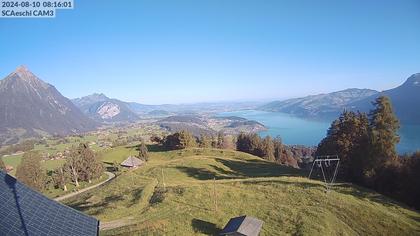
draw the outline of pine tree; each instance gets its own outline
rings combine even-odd
[[[369,126],[371,147],[370,150],[370,159],[369,166],[372,170],[371,175],[374,175],[375,170],[385,165],[389,161],[391,161],[397,157],[396,146],[400,140],[400,139],[397,133],[399,128],[399,122],[395,115],[393,111],[391,102],[389,98],[385,96],[379,96],[373,104],[376,107],[369,113],[370,124]]]
[[[139,154],[138,155],[139,158],[145,161],[148,161],[149,157],[147,146],[145,144],[143,140],[142,139],[141,144],[138,150],[139,150]]]
[[[45,188],[46,178],[47,178],[45,170],[42,169],[41,164],[42,156],[37,152],[26,152],[23,156],[22,160],[19,166],[17,167],[16,176],[21,182],[34,189],[40,191]]]

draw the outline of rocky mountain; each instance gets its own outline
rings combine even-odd
[[[44,133],[63,135],[83,132],[94,129],[97,125],[97,123],[85,116],[70,100],[65,97],[53,86],[41,80],[25,67],[20,66],[0,82],[0,143],[12,143],[17,142],[20,137],[29,137]]]
[[[72,101],[80,110],[91,118],[97,121],[102,122],[133,122],[139,119],[138,115],[130,109],[129,104],[125,102],[115,99],[109,98],[103,94],[99,94],[95,93],[95,94],[90,95],[80,98],[73,99]]]
[[[358,110],[362,111],[367,112],[373,108],[372,103],[378,96],[384,95],[390,97],[395,112],[401,123],[408,124],[420,124],[420,72],[411,76],[401,85],[395,88],[378,93],[361,100],[349,104],[349,108],[353,110]]]
[[[334,119],[341,113],[344,108],[354,103],[378,94],[378,91],[367,89],[361,89],[351,88],[353,89],[348,89],[331,93],[314,95],[281,101],[275,101],[264,105],[257,108],[260,110],[275,112],[283,112],[306,118],[325,119]]]

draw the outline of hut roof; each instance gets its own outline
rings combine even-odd
[[[76,210],[61,204],[48,198],[36,191],[19,182],[13,177],[1,171],[0,172],[0,235],[68,235],[97,236],[99,221]]]
[[[258,236],[264,222],[260,220],[249,216],[245,216],[234,217],[236,218],[231,218],[224,228],[220,233],[220,235],[239,234],[241,234],[247,236]]]
[[[120,164],[123,166],[130,167],[135,167],[143,164],[144,162],[144,161],[138,158],[131,156],[130,156]]]

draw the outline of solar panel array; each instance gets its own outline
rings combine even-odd
[[[91,236],[98,235],[98,220],[48,198],[19,182],[14,178],[0,171],[0,235],[64,235]]]

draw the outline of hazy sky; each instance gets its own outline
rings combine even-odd
[[[382,90],[397,86],[413,73],[420,72],[420,1],[369,1],[357,0],[353,1],[239,0],[195,0],[185,1],[169,0],[165,1],[103,0],[75,0],[75,10],[59,10],[55,19],[10,19],[0,18],[0,77],[4,78],[20,64],[25,64],[42,79],[56,86],[63,95],[72,98],[99,92],[124,100],[151,104],[235,100],[251,100],[287,98],[332,91],[353,87]]]

